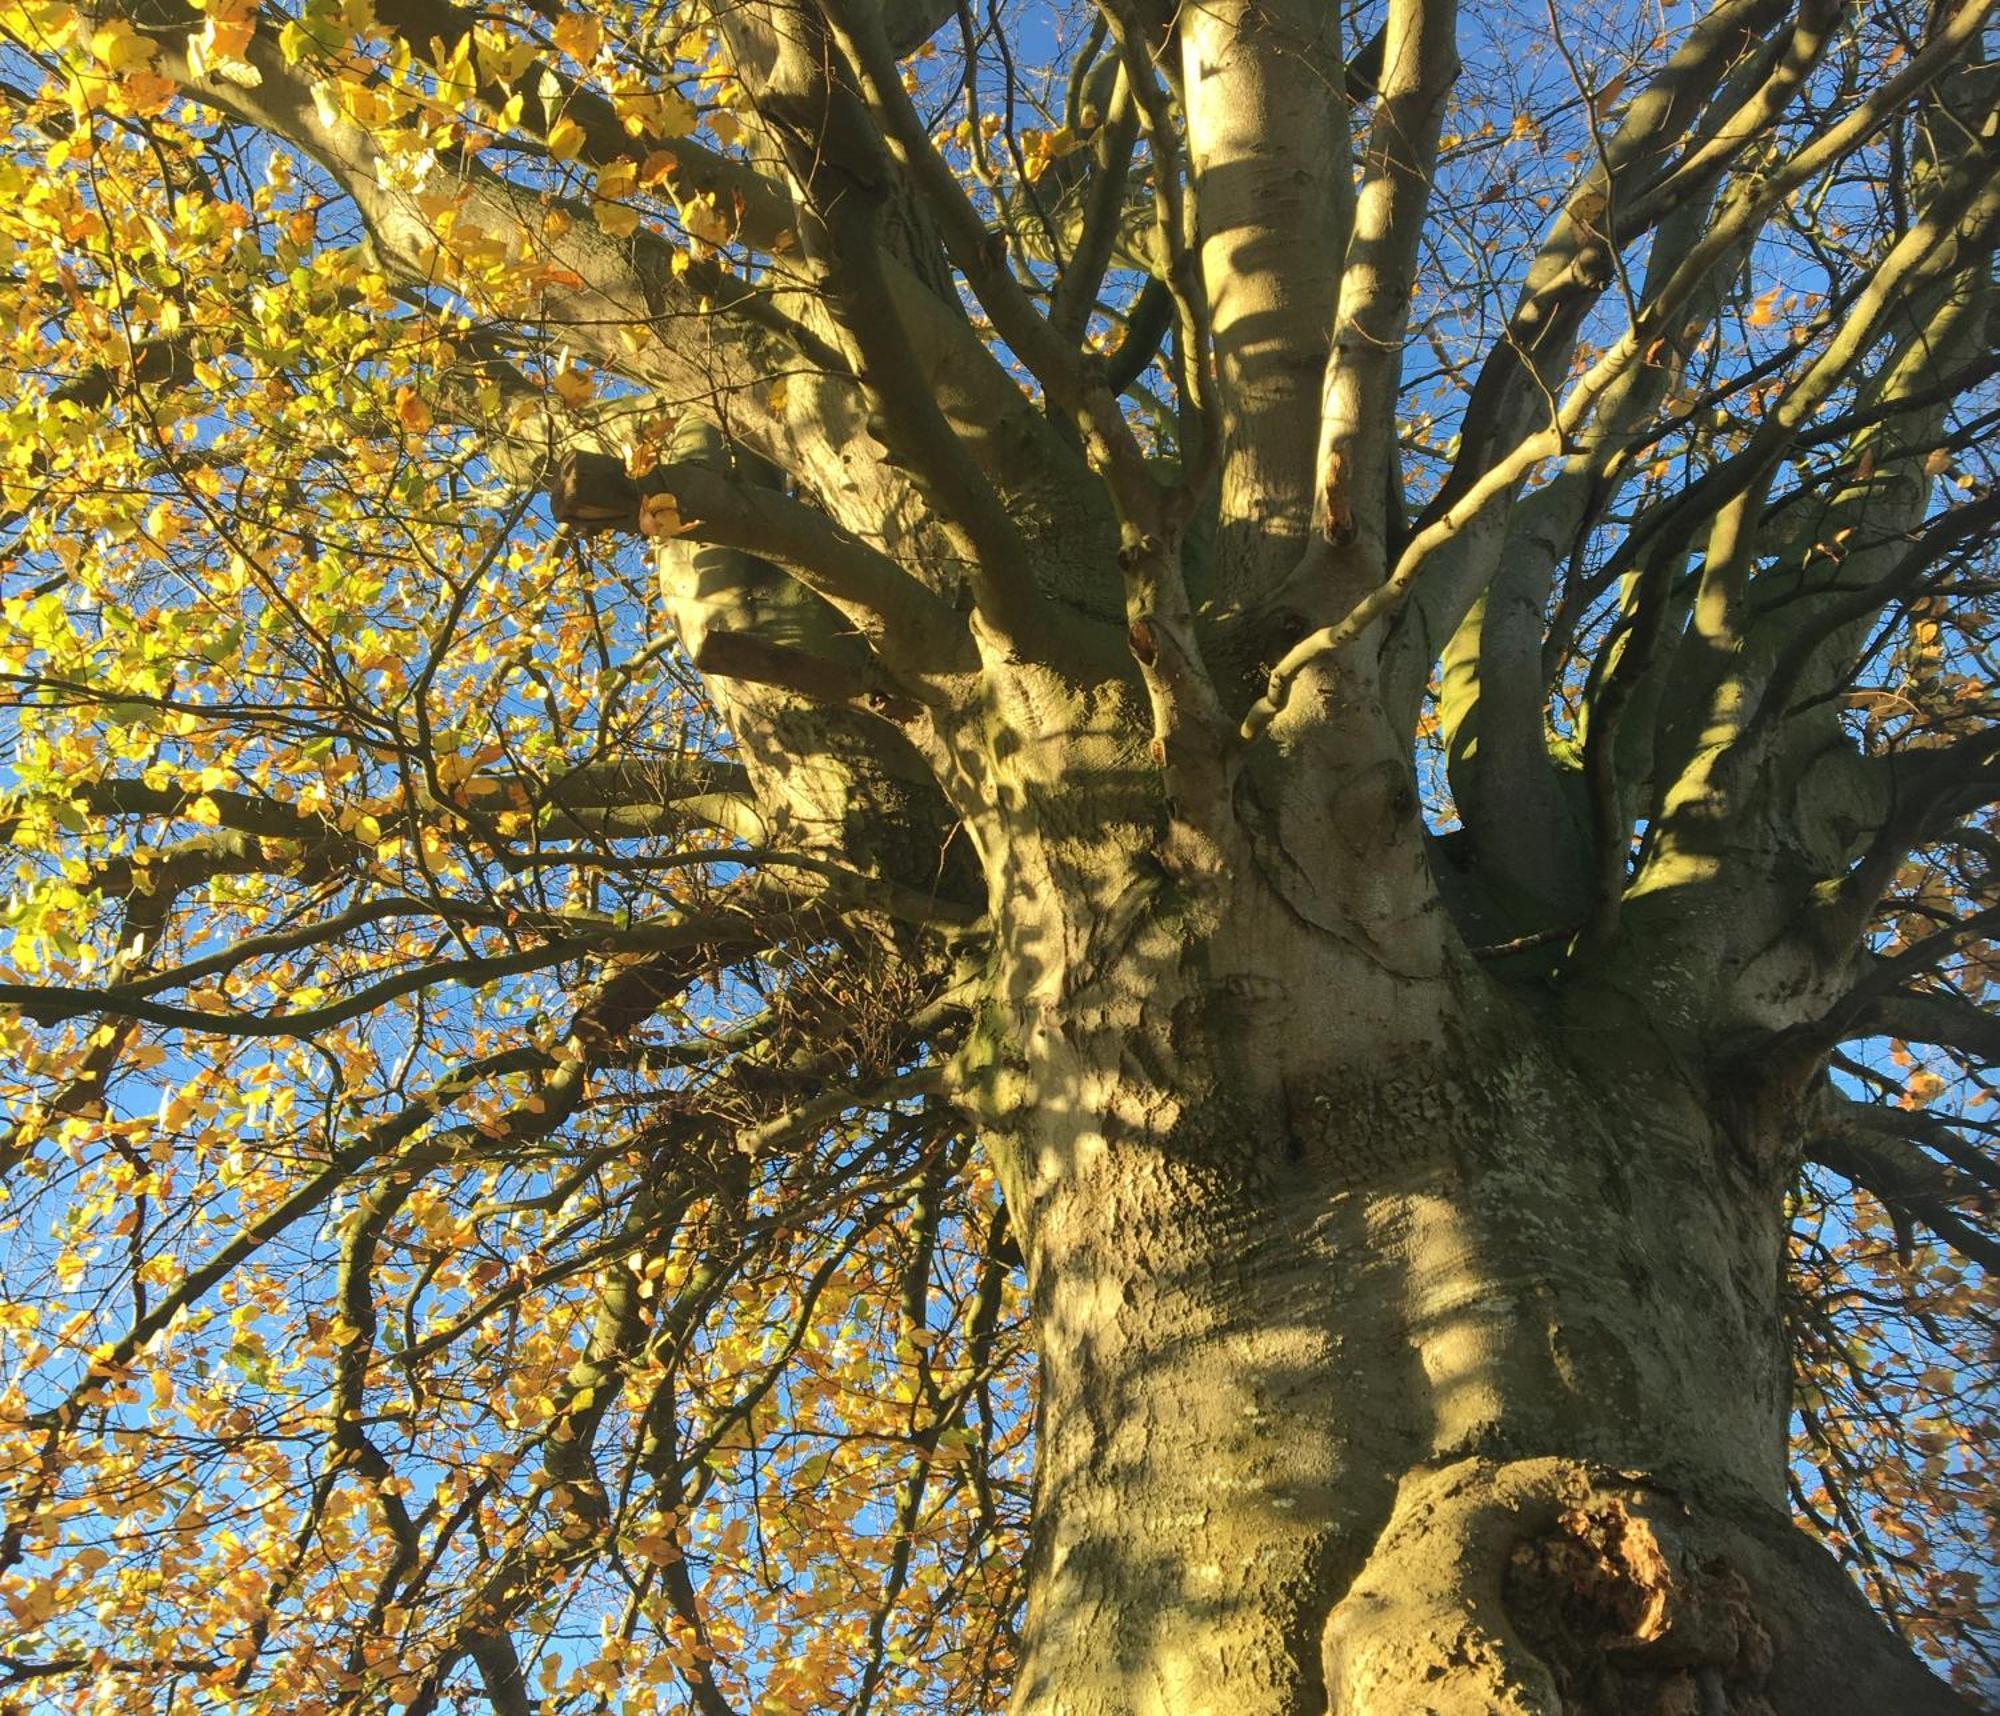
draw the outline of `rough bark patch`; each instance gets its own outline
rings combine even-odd
[[[1504,1582],[1504,1599],[1517,1632],[1545,1661],[1558,1687],[1566,1716],[1772,1716],[1763,1691],[1773,1657],[1770,1634],[1755,1612],[1747,1582],[1721,1558],[1702,1559],[1669,1549],[1647,1519],[1616,1494],[1566,1508],[1551,1529],[1514,1546]]]

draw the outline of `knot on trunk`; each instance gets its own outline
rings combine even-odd
[[[1566,1716],[1771,1716],[1762,1690],[1772,1662],[1772,1638],[1754,1609],[1748,1584],[1727,1562],[1677,1549],[1625,1497],[1599,1494],[1565,1508],[1549,1529],[1514,1546],[1504,1582],[1505,1605],[1519,1634],[1542,1658],[1557,1684]]]
[[[1774,1658],[1773,1641],[1746,1582],[1730,1563],[1714,1556],[1703,1518],[1681,1514],[1623,1472],[1552,1456],[1502,1463],[1476,1458],[1407,1475],[1366,1564],[1329,1615],[1321,1644],[1331,1708],[1349,1716],[1672,1716],[1775,1716],[1763,1693]]]

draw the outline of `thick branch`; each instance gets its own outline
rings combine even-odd
[[[627,476],[621,461],[607,454],[579,453],[565,461],[551,494],[557,521],[587,530],[641,531],[659,516],[651,531],[738,549],[780,566],[854,622],[889,661],[939,672],[971,665],[961,652],[967,639],[957,613],[892,559],[841,528],[824,514],[770,488],[750,488],[700,463],[682,462],[659,465],[637,481]],[[669,505],[655,516],[647,504],[658,499]]]
[[[2000,1268],[2000,1241],[1965,1217],[1963,1206],[1987,1210],[1994,1198],[1990,1191],[1966,1181],[1928,1157],[1913,1144],[1869,1126],[1865,1120],[1843,1115],[1835,1127],[1815,1134],[1807,1150],[1812,1159],[1872,1193],[1899,1219],[1913,1218],[1923,1223],[1954,1249],[1989,1270]]]
[[[1226,600],[1255,601],[1288,575],[1307,537],[1316,491],[1312,461],[1333,306],[1352,215],[1350,141],[1335,10],[1297,0],[1225,0],[1176,13],[1193,231],[1199,242],[1200,291],[1210,322],[1221,417],[1221,484],[1217,575]]]

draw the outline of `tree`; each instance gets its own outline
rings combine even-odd
[[[1992,1148],[1995,707],[1992,273],[2000,174],[1987,0],[1721,0],[1712,8],[1114,0],[1066,11],[843,0],[591,9],[449,0],[10,0],[3,57],[12,404],[4,428],[8,1092],[0,1704],[7,1709],[969,1712],[1946,1712],[1995,1687],[1987,1478],[1999,1164]]]

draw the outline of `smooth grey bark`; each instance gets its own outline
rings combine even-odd
[[[1246,777],[1230,819],[1204,831],[1180,815],[1115,696],[1085,697],[1044,671],[1018,667],[1016,693],[959,743],[984,749],[956,786],[986,879],[996,936],[985,1013],[952,1074],[961,1102],[982,1119],[1027,1261],[1041,1370],[1035,1527],[1016,1716],[1459,1712],[1960,1710],[1964,1706],[1874,1620],[1845,1576],[1788,1521],[1784,1194],[1806,1123],[1788,1083],[1747,1077],[1637,976],[1632,945],[1560,999],[1509,993],[1462,950],[1436,892],[1413,797],[1380,771],[1327,772],[1330,808]],[[1366,707],[1327,696],[1316,709],[1366,740]]]
[[[1107,1062],[1063,1039],[1027,1075],[1000,1147],[1028,1258],[1042,1364],[1035,1544],[1016,1716],[1174,1713],[1741,1712],[1949,1711],[1964,1707],[1875,1623],[1850,1583],[1788,1520],[1785,1473],[1789,1379],[1780,1300],[1784,1238],[1772,1154],[1666,1056],[1640,1019],[1549,1024],[1517,1016],[1454,1027],[1441,1054],[1371,1059],[1343,1040],[1340,989],[1276,989],[1158,987]],[[1317,1037],[1319,1065],[1271,1063]]]

